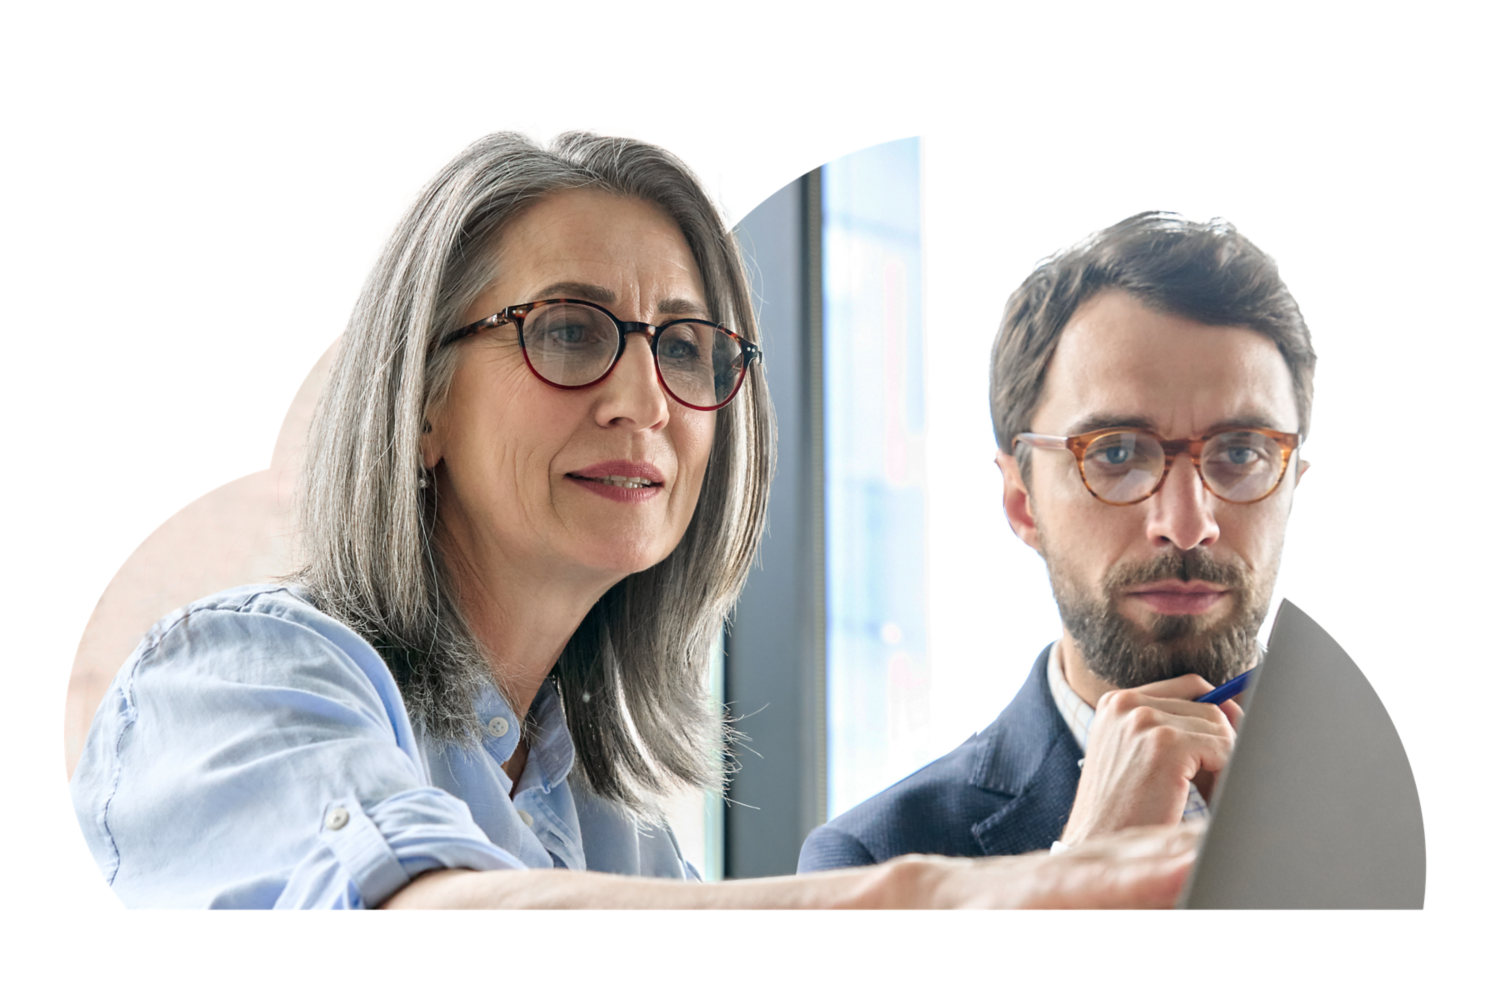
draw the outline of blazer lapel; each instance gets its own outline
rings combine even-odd
[[[981,752],[977,754],[970,781],[971,785],[1012,797],[1003,807],[971,828],[984,855],[1010,855],[1048,848],[1065,826],[1078,788],[1080,750],[1056,708],[1047,681],[1048,646],[1037,659],[1020,693],[983,734]]]

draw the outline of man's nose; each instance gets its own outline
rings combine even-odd
[[[1153,541],[1166,541],[1184,551],[1200,546],[1212,545],[1219,536],[1219,529],[1211,507],[1213,501],[1188,455],[1179,453],[1174,459],[1159,490],[1145,502],[1148,508],[1147,531]]]
[[[649,335],[641,331],[639,337],[627,333],[624,352],[607,379],[602,384],[603,394],[596,415],[599,423],[607,425],[629,424],[639,428],[654,427],[665,423],[668,417],[667,400],[657,376]]]

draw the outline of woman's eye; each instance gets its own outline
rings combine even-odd
[[[1129,461],[1131,457],[1131,449],[1121,445],[1114,445],[1103,449],[1102,452],[1103,459],[1109,464],[1122,464]]]
[[[550,327],[547,332],[548,338],[560,344],[577,344],[582,343],[589,339],[589,331],[587,326],[582,324],[571,324]]]
[[[685,361],[695,359],[698,355],[697,346],[689,340],[678,338],[665,341],[659,345],[658,350],[659,357],[663,355],[668,359],[674,361]]]

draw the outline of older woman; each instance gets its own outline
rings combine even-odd
[[[1191,836],[1150,831],[1073,854],[973,861],[915,857],[860,871],[701,886],[662,820],[658,802],[672,789],[712,783],[723,730],[704,692],[702,667],[747,574],[763,520],[772,462],[772,426],[748,292],[733,239],[684,165],[644,143],[573,134],[544,150],[513,134],[480,140],[441,171],[402,221],[362,292],[323,396],[308,448],[302,508],[303,570],[286,585],[239,588],[196,602],[158,623],[123,667],[99,711],[73,783],[74,802],[94,857],[127,905],[303,907],[569,905],[681,906],[1134,904],[1171,902],[1190,861]]]

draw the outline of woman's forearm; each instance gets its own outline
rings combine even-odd
[[[698,883],[551,869],[478,872],[451,869],[426,873],[384,903],[385,908],[665,908],[672,909],[727,908],[930,908],[934,907],[1049,908],[1167,907],[1174,904],[1193,861],[1196,829],[1170,827],[1142,829],[1095,841],[1059,855],[1041,853],[1009,857],[966,859],[911,855],[874,866],[797,876]]]
[[[857,906],[868,893],[867,883],[881,881],[885,865],[799,877],[794,876],[701,883],[553,869],[478,872],[454,870],[430,872],[415,880],[384,903],[385,908],[595,908],[599,909],[816,908]]]

